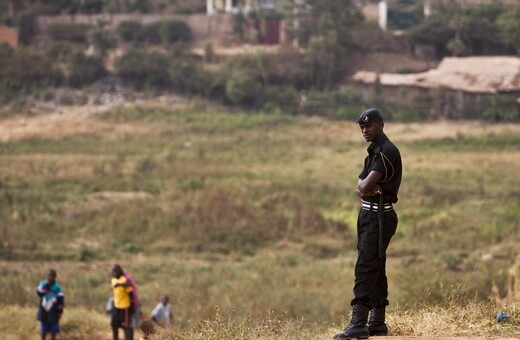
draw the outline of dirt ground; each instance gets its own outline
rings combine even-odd
[[[109,107],[101,106],[86,105],[84,106],[75,106],[61,107],[56,112],[13,116],[0,120],[0,141],[3,142],[24,140],[32,138],[53,139],[59,139],[65,137],[93,134],[99,134],[110,133],[115,137],[128,134],[143,134],[152,133],[156,130],[162,129],[160,124],[149,124],[144,125],[128,123],[115,122],[99,120],[92,117],[95,113],[109,109]]]
[[[60,107],[59,111],[54,112],[12,116],[0,120],[0,142],[17,141],[34,138],[49,139],[59,139],[64,137],[93,134],[98,135],[109,135],[115,137],[131,134],[150,134],[159,133],[167,127],[159,123],[125,123],[94,119],[95,113],[110,109],[105,106],[85,105],[79,106]],[[414,123],[405,124],[390,122],[385,127],[394,137],[396,141],[432,140],[444,138],[460,138],[483,134],[520,133],[520,125],[510,124],[487,124],[483,122],[471,121],[463,122],[438,121],[434,122]],[[342,136],[345,125],[352,125],[348,122],[333,122],[326,124],[322,128],[332,129]],[[138,105],[157,105],[144,102]],[[176,105],[186,105],[181,103]]]
[[[35,114],[10,116],[6,118],[0,119],[0,142],[17,141],[35,138],[48,139],[59,139],[65,137],[88,135],[107,135],[114,138],[126,135],[143,135],[160,133],[166,129],[170,130],[175,127],[165,125],[160,123],[143,122],[118,122],[96,119],[95,114],[111,108],[105,105],[85,105],[83,106],[63,106],[53,112],[44,112]],[[461,138],[489,134],[520,133],[520,124],[489,124],[477,121],[460,121],[454,122],[441,120],[433,122],[404,123],[389,122],[385,127],[396,141],[432,140],[446,138]],[[324,119],[311,117],[310,120],[317,120],[316,129],[327,129],[330,137],[338,137],[341,141],[344,137],[344,129],[352,124],[348,122],[340,122],[332,121],[328,122]],[[171,108],[179,108],[190,104],[183,101],[171,105]],[[157,105],[157,99],[149,102],[144,101],[137,104],[141,105]]]

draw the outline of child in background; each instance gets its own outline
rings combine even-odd
[[[63,312],[64,306],[64,295],[60,285],[56,282],[57,272],[53,269],[49,269],[47,276],[47,280],[40,282],[37,288],[37,294],[40,298],[40,302],[38,308],[37,319],[41,324],[41,336],[42,340],[46,340],[46,334],[50,332],[52,340],[56,340],[56,336],[60,331],[59,322]]]

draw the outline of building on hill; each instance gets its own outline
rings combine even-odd
[[[517,4],[520,2],[517,0],[428,0],[430,1],[432,6],[437,7],[443,5],[447,5],[451,4],[456,3],[460,5],[471,5],[469,6],[478,5],[486,5],[490,4],[497,3],[508,5],[512,5]]]
[[[283,26],[284,22],[280,14],[284,12],[287,8],[295,8],[304,4],[306,0],[207,0],[207,14],[211,16],[217,13],[241,13],[246,14],[254,12],[268,15],[261,15],[254,18],[245,19],[247,22],[243,28],[247,32],[246,36],[251,36],[254,43],[276,45],[284,42],[285,38],[284,34],[285,30]]]
[[[493,115],[492,109],[509,108],[517,118],[520,114],[520,58],[508,56],[478,56],[461,58],[449,57],[442,60],[438,67],[422,73],[404,74],[396,74],[386,73],[378,74],[374,72],[360,71],[354,74],[351,80],[360,91],[363,101],[367,103],[372,103],[382,99],[386,104],[419,112],[425,116],[466,119],[480,119],[487,115]]]
[[[286,0],[206,0],[207,14],[212,14],[220,12],[236,13],[240,12],[247,13],[253,11],[276,10],[280,10],[283,5],[288,1]]]
[[[5,43],[9,45],[15,49],[18,45],[18,32],[15,28],[7,27],[9,26],[0,25],[0,44]]]
[[[435,12],[444,10],[446,6],[457,4],[463,6],[470,6],[487,5],[495,3],[506,5],[516,5],[520,4],[520,0],[422,0],[418,1],[412,0],[381,0],[378,4],[378,19],[379,27],[384,30],[389,29],[407,29],[416,24],[421,20],[421,14],[416,10],[417,2],[423,7],[422,14],[426,17]],[[373,4],[361,4],[361,7],[373,6]]]

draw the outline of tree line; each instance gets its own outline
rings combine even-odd
[[[349,93],[338,100],[337,87],[352,70],[352,54],[357,53],[370,53],[374,51],[387,51],[402,52],[402,47],[390,32],[383,32],[373,23],[367,22],[359,8],[350,0],[309,0],[285,14],[287,35],[301,48],[288,48],[275,55],[260,51],[253,55],[217,60],[214,56],[214,47],[210,44],[205,45],[205,56],[194,56],[188,48],[194,36],[189,26],[182,20],[165,20],[145,25],[137,21],[124,21],[113,30],[108,29],[105,23],[99,21],[97,25],[75,24],[51,24],[46,33],[53,39],[42,48],[35,49],[31,44],[34,33],[34,19],[37,14],[61,12],[78,2],[84,6],[90,1],[44,1],[48,12],[35,11],[43,2],[27,0],[33,6],[33,13],[23,12],[16,18],[23,47],[15,49],[5,46],[0,46],[0,100],[9,100],[15,94],[34,93],[50,87],[87,87],[111,73],[121,78],[125,84],[139,91],[175,91],[248,108],[292,112],[297,111],[304,93],[315,92],[322,98],[329,92],[329,100],[342,103],[343,109],[338,115],[349,118],[349,114],[344,107],[362,105],[359,96]],[[520,6],[490,5],[471,7],[452,6],[426,18],[408,32],[409,44],[429,43],[436,47],[439,58],[449,55],[498,54],[520,53]],[[115,61],[109,71],[107,67],[107,55],[117,47],[123,47],[123,52]],[[235,17],[238,26],[248,19],[239,14]],[[255,19],[262,18],[262,13],[254,13]],[[116,3],[132,3],[128,0]],[[2,1],[0,8],[8,2]]]

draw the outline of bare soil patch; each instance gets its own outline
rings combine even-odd
[[[86,106],[78,106],[62,107],[60,112],[47,113],[31,115],[17,116],[0,120],[0,141],[4,142],[13,141],[17,141],[36,138],[56,140],[64,137],[86,135],[95,135],[108,134],[115,138],[125,135],[142,134],[152,133],[156,131],[159,132],[163,129],[159,124],[144,124],[126,123],[106,121],[95,119],[95,113],[109,109],[103,106],[84,105]]]

